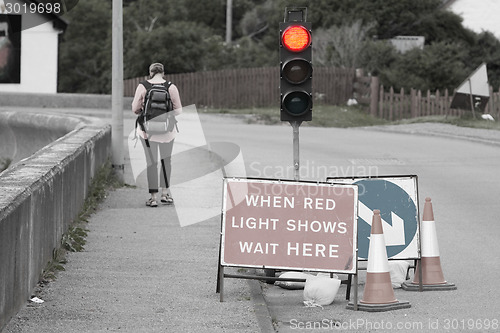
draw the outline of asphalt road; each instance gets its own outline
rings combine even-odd
[[[430,330],[445,331],[449,327],[451,331],[487,331],[500,326],[488,323],[499,323],[500,317],[498,310],[500,306],[497,278],[500,274],[498,263],[500,249],[497,245],[500,234],[498,219],[500,215],[500,133],[494,131],[472,130],[440,124],[415,124],[415,125],[349,129],[300,127],[302,179],[324,180],[328,177],[344,176],[417,175],[421,212],[425,197],[432,198],[442,266],[445,278],[457,285],[457,291],[410,293],[398,290],[396,296],[411,303],[412,308],[383,314],[354,313],[345,309],[340,289],[337,303],[323,310],[305,310],[301,301],[301,293],[267,290],[270,296],[280,293],[279,302],[288,305],[270,304],[270,310],[280,332],[293,331],[297,318],[301,318],[304,322],[334,319],[347,324],[360,318],[376,325],[384,320],[395,328],[397,323],[414,324],[415,331]],[[208,137],[214,140],[231,140],[242,147],[248,175],[253,177],[282,178],[283,169],[288,171],[289,178],[293,177],[290,166],[292,162],[292,131],[290,126],[228,126],[211,122],[206,131]],[[270,302],[277,302],[276,298],[267,297]],[[304,311],[310,315],[304,317]]]
[[[324,308],[303,308],[300,291],[291,292],[264,286],[264,296],[277,332],[300,331],[294,323],[318,322],[331,319],[343,323],[371,324],[371,327],[359,326],[354,331],[390,331],[388,323],[394,331],[398,322],[413,326],[408,331],[466,331],[471,328],[477,331],[487,331],[486,324],[499,323],[498,283],[500,250],[496,243],[500,233],[499,215],[500,155],[500,134],[487,131],[473,131],[445,125],[420,124],[407,126],[350,129],[301,127],[301,179],[325,181],[326,177],[380,175],[417,175],[421,210],[425,196],[432,198],[443,271],[446,279],[456,284],[456,291],[412,293],[396,290],[396,298],[411,301],[411,309],[379,313],[356,312],[345,309],[344,289],[340,290],[334,303]],[[191,227],[178,229],[163,242],[160,236],[151,240],[152,244],[162,244],[158,251],[148,250],[142,253],[125,252],[126,256],[147,255],[147,262],[134,261],[143,272],[130,269],[118,262],[111,265],[113,276],[106,284],[100,284],[96,292],[103,300],[91,300],[92,309],[86,309],[82,300],[66,300],[74,309],[52,303],[44,308],[43,316],[59,316],[71,313],[75,318],[48,318],[60,325],[79,325],[73,329],[80,331],[104,331],[106,326],[99,325],[99,320],[108,320],[108,329],[126,331],[126,327],[143,327],[142,331],[147,332],[147,322],[153,323],[152,331],[167,331],[157,320],[157,316],[174,316],[177,326],[168,326],[172,332],[211,331],[259,331],[256,320],[249,315],[248,286],[240,280],[230,280],[225,303],[220,304],[213,290],[216,259],[218,218],[214,216]],[[194,119],[178,120],[181,134],[177,140],[177,153],[210,142],[223,142],[240,147],[239,161],[246,167],[230,169],[228,175],[270,178],[292,178],[292,130],[288,124],[270,126],[257,124],[248,125],[240,118],[212,115],[200,115],[203,134],[191,132]],[[117,256],[123,250],[99,247],[107,242],[128,238],[138,246],[148,241],[142,233],[153,232],[162,226],[156,222],[148,223],[144,230],[129,221],[141,218],[143,201],[139,190],[127,190],[104,204],[104,210],[92,226],[89,243],[96,242],[97,246],[83,262],[104,261],[113,262],[112,254],[105,252],[99,259],[99,251],[111,251]],[[210,190],[195,202],[186,211],[202,211],[206,217],[220,210],[220,175],[197,178],[197,191]],[[48,331],[52,322],[44,322],[34,306],[28,306],[6,332],[27,332]],[[74,255],[76,267],[69,268],[47,293],[51,297],[65,282],[64,276],[77,277],[85,269],[77,258],[89,255],[85,253]],[[153,274],[171,274],[173,269],[179,269],[193,281],[193,274],[209,282],[198,281],[188,286],[182,284],[182,274],[174,274],[177,278],[168,283]],[[154,263],[171,257],[167,254],[155,259],[156,254],[170,249],[166,244],[175,245],[174,263],[181,264],[167,270]],[[77,280],[88,290],[81,291],[79,285],[72,285],[66,296],[90,297],[93,283]],[[141,287],[145,269],[154,283],[144,283],[144,299],[133,292]],[[155,302],[152,306],[157,315],[146,314],[136,308],[147,304],[150,297]],[[116,234],[101,230],[107,222],[120,215],[112,230],[119,230]],[[123,283],[131,285],[124,295],[113,294],[114,288]],[[176,167],[175,156],[173,176],[182,174],[193,163]],[[99,268],[91,268],[92,282],[99,283]],[[125,138],[132,127],[132,119],[125,118]],[[190,237],[194,230],[210,239]],[[200,161],[199,164],[207,166],[204,174],[208,175],[214,169]],[[189,186],[179,185],[179,197],[183,189],[192,190]],[[123,313],[111,321],[104,316]],[[213,310],[217,309],[217,318],[208,318]],[[127,182],[135,181],[128,172]],[[171,212],[165,214],[175,219],[176,214]],[[178,222],[182,221],[169,221],[171,228]],[[128,319],[127,312],[138,317]],[[132,323],[146,320],[137,326]],[[183,310],[189,318],[182,318]],[[156,294],[165,295],[164,300]],[[179,200],[175,204],[182,208]]]

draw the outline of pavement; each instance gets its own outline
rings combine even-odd
[[[110,192],[96,213],[92,215],[87,224],[88,234],[84,252],[68,253],[64,271],[59,272],[55,281],[37,287],[33,294],[45,302],[40,304],[29,302],[10,322],[2,333],[43,332],[245,332],[288,332],[331,331],[335,330],[355,332],[395,330],[395,319],[410,316],[411,310],[399,310],[397,318],[391,310],[382,317],[373,313],[359,314],[347,309],[346,286],[342,284],[332,305],[321,307],[305,307],[303,301],[303,290],[288,290],[256,280],[224,279],[224,301],[220,303],[220,295],[216,293],[220,232],[220,216],[212,216],[201,222],[183,226],[175,205],[166,205],[155,208],[146,207],[147,190],[139,184],[119,188]],[[500,145],[500,131],[458,129],[454,126],[439,124],[415,124],[395,126],[379,126],[377,130],[402,132],[412,134],[445,136]],[[127,155],[124,179],[127,184],[134,184],[134,174],[127,164],[132,160]],[[102,117],[101,110],[74,110],[74,113]],[[126,115],[124,140],[128,144],[127,132],[132,128],[133,118]],[[411,297],[424,304],[431,301],[428,292]],[[229,273],[263,273],[246,269],[226,268]],[[408,293],[397,288],[394,295],[399,299],[408,299]],[[210,206],[213,202],[205,202],[201,199],[193,204],[192,208]],[[173,168],[188,168],[194,162],[187,159]],[[427,322],[422,330],[417,327],[414,331],[428,331],[433,323]],[[359,280],[361,296],[364,277],[361,270]],[[208,182],[201,182],[201,186],[208,186]]]
[[[220,234],[220,205],[214,210],[219,213],[201,222],[181,227],[179,214],[197,207],[202,211],[204,206],[213,206],[213,198],[205,198],[194,202],[192,207],[173,205],[161,205],[156,208],[145,207],[145,202],[148,196],[144,173],[137,175],[133,173],[131,158],[127,150],[126,155],[124,180],[127,186],[110,191],[97,212],[91,216],[87,224],[88,234],[84,251],[67,254],[67,263],[54,281],[36,287],[32,294],[45,302],[41,303],[27,302],[26,306],[11,320],[1,333],[29,332],[146,332],[272,332],[273,328],[258,282],[254,280],[226,279],[224,285],[224,301],[220,303],[220,295],[216,293]],[[194,155],[185,154],[173,168],[179,170],[196,169],[197,163],[191,159]],[[125,112],[124,121],[124,146],[130,148],[129,134],[133,127],[135,118]],[[191,135],[191,142],[175,142],[180,151],[204,144],[202,135]],[[106,117],[105,121],[112,122],[103,110],[75,109],[69,113],[94,117]],[[211,174],[208,179],[198,181],[198,186],[209,187],[211,177],[217,177],[220,183],[222,175]],[[29,110],[60,114],[61,109]],[[175,192],[174,197],[177,201],[183,193]],[[236,273],[238,269],[225,269],[229,273]],[[183,126],[183,133],[189,132],[188,126]]]

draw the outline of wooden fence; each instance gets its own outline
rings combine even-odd
[[[169,74],[167,78],[179,88],[183,104],[188,105],[195,104],[199,107],[234,108],[242,108],[279,106],[279,69],[275,67],[266,67],[262,68],[248,68],[177,74]],[[316,102],[335,105],[344,104],[352,97],[353,89],[354,70],[324,67],[315,67],[313,75],[313,96]],[[147,77],[140,77],[126,80],[124,84],[124,96],[133,96],[138,83]]]
[[[354,98],[360,103],[369,107],[369,112],[374,116],[390,120],[436,115],[461,115],[471,110],[450,109],[451,100],[454,95],[447,90],[432,92],[422,92],[413,89],[408,93],[403,89],[396,93],[393,88],[386,89],[380,84],[377,77],[364,76],[361,72],[350,69],[323,67],[315,67],[313,74],[313,96],[316,104],[343,105],[350,99]],[[226,70],[176,74],[168,74],[168,80],[174,82],[180,91],[183,105],[190,105],[194,104],[200,107],[231,108],[279,107],[279,68],[274,67],[230,69]],[[496,92],[490,91],[490,99],[485,112],[491,114],[498,120],[500,116],[500,91]],[[125,96],[133,96],[138,83],[147,77],[141,77],[125,80],[124,85]]]
[[[411,89],[410,93],[406,94],[403,88],[397,94],[392,87],[387,92],[381,84],[379,89],[378,106],[371,111],[372,115],[389,120],[396,120],[426,116],[442,115],[449,116],[460,116],[466,113],[471,113],[471,110],[455,109],[449,108],[454,94],[445,90],[442,92],[438,90],[432,93],[429,90],[424,93],[419,90]],[[490,87],[490,98],[484,112],[493,116],[498,120],[500,116],[500,91],[494,92]]]

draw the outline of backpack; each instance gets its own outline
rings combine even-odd
[[[147,89],[144,101],[144,106],[143,111],[140,116],[139,123],[144,131],[151,135],[151,134],[164,133],[173,130],[177,122],[174,115],[168,113],[173,110],[173,104],[168,90],[172,83],[168,82],[153,84],[147,81],[140,82]]]

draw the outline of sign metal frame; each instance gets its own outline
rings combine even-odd
[[[223,179],[223,207],[221,213],[221,232],[219,250],[219,265],[216,292],[220,292],[220,300],[223,301],[223,278],[240,278],[247,279],[295,281],[306,281],[302,279],[281,279],[273,276],[265,277],[256,275],[224,274],[224,267],[235,267],[259,269],[268,269],[338,273],[353,275],[357,281],[358,260],[357,247],[358,189],[357,185],[326,182],[302,181],[259,178],[238,178],[232,177]],[[257,264],[250,264],[246,261],[239,262],[232,260],[227,260],[225,255],[228,250],[226,226],[231,230],[236,225],[227,225],[228,212],[234,208],[236,212],[243,207],[247,209],[248,201],[244,202],[241,194],[235,191],[236,195],[229,190],[230,184],[236,184],[241,187],[245,185],[253,185],[254,189],[250,193],[274,186],[274,190],[284,190],[295,189],[294,193],[307,192],[307,189],[318,191],[326,190],[326,197],[340,201],[338,205],[331,209],[338,209],[340,213],[346,215],[350,221],[346,221],[346,234],[340,236],[335,232],[321,234],[317,237],[327,237],[332,245],[332,235],[339,244],[349,244],[347,245],[339,245],[339,261],[346,259],[346,254],[350,256],[347,261],[351,266],[345,265],[343,270],[334,260],[330,260],[335,267],[331,269],[325,266],[323,260],[327,262],[328,258],[322,258],[317,251],[315,256],[311,256],[311,261],[316,260],[320,267],[314,267],[314,265],[302,265],[304,258],[299,258],[297,266],[288,264],[294,259],[283,259],[286,264],[266,263],[273,261],[270,256],[262,256]],[[313,210],[311,214],[303,207],[298,205],[285,212],[277,208],[265,209],[257,207],[250,207],[249,213],[275,211],[277,216],[284,219],[279,221],[274,236],[264,230],[260,231],[265,238],[279,239],[279,245],[292,238],[297,234],[304,242],[316,240],[316,234],[312,235],[310,226],[309,234],[305,232],[292,234],[284,229],[285,221],[289,215],[300,210],[307,217],[311,216],[311,221],[318,214],[318,219],[328,215],[333,217],[333,213]],[[305,201],[310,198],[305,196],[297,195],[297,202],[303,202],[305,206]],[[344,193],[332,194],[340,190],[347,190],[347,197]],[[357,289],[355,283],[354,296],[357,300]],[[335,214],[335,218],[331,218],[332,222],[339,218]],[[277,261],[283,258],[278,256]],[[350,299],[348,294],[345,299]],[[246,238],[245,234],[239,234]]]

